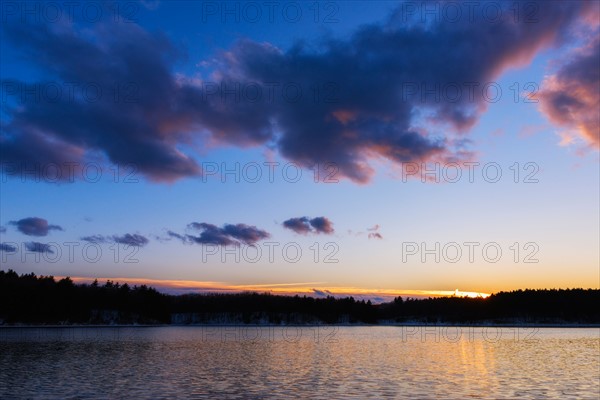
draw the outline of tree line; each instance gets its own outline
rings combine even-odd
[[[351,297],[341,298],[315,298],[308,296],[284,296],[250,292],[173,295],[165,294],[145,285],[136,286],[110,281],[103,283],[75,284],[69,277],[57,280],[52,276],[37,276],[33,273],[19,275],[14,270],[0,271],[0,324],[163,324],[220,323],[261,324],[364,323],[368,324],[413,322],[432,323],[556,323],[600,324],[600,290],[588,289],[557,289],[523,290],[496,293],[487,298],[447,297],[417,299],[396,297],[391,303],[376,304]]]

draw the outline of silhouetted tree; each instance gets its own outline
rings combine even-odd
[[[96,279],[92,284],[76,284],[68,277],[57,281],[51,276],[37,276],[33,273],[19,275],[14,270],[0,271],[0,321],[4,323],[25,323],[48,324],[75,323],[182,323],[225,322],[254,323],[376,323],[380,321],[404,321],[473,323],[482,322],[600,323],[600,290],[586,289],[567,289],[519,290],[511,292],[500,292],[487,298],[446,297],[422,299],[396,297],[392,302],[374,305],[369,301],[334,297],[316,298],[304,296],[277,296],[266,293],[207,294],[167,295],[145,285],[135,286],[109,281],[101,286]]]

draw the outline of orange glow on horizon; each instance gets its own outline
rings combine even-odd
[[[138,278],[119,278],[103,277],[99,278],[83,277],[69,277],[76,283],[90,283],[97,279],[100,283],[108,280],[122,284],[126,283],[130,285],[145,285],[154,287],[158,289],[171,289],[183,293],[229,292],[236,293],[248,291],[252,292],[269,293],[279,295],[296,295],[319,296],[328,295],[340,297],[354,296],[363,297],[378,297],[390,301],[395,297],[438,297],[451,296],[476,298],[477,297],[487,298],[491,294],[479,292],[452,290],[376,289],[349,287],[335,287],[323,286],[324,282],[277,283],[273,284],[259,284],[235,285],[222,282],[185,280],[165,280]],[[64,277],[55,277],[59,280]]]

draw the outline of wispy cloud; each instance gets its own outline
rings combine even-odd
[[[38,242],[26,242],[25,245],[26,249],[31,252],[44,253],[54,254],[54,252],[51,247],[50,245]]]
[[[383,237],[379,231],[381,225],[377,224],[372,227],[367,229],[368,233],[368,238],[371,239],[383,239]]]
[[[143,247],[149,243],[149,239],[143,235],[137,234],[128,234],[120,235],[105,236],[103,235],[94,235],[81,237],[81,240],[91,243],[98,244],[112,243],[116,243],[136,247]]]

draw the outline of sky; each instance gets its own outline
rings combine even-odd
[[[64,277],[87,283],[95,278],[150,285],[171,293],[252,290],[286,294],[354,296],[384,302],[396,296],[480,295],[526,288],[600,288],[599,217],[600,2],[594,1],[397,1],[244,2],[239,1],[3,2],[1,8],[0,269]]]

